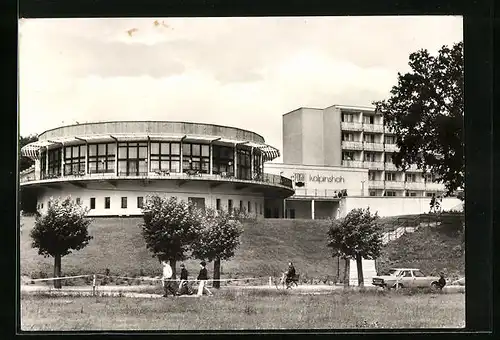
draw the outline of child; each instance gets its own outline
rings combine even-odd
[[[200,264],[201,269],[197,278],[197,280],[199,280],[198,292],[197,294],[198,296],[202,296],[204,291],[206,291],[209,296],[213,295],[205,286],[208,279],[207,269],[205,267],[207,262],[203,261]]]

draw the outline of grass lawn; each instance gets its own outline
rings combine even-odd
[[[230,291],[216,291],[214,297],[198,297],[150,299],[117,297],[50,297],[42,295],[27,295],[21,297],[21,328],[26,331],[33,330],[190,330],[301,329],[412,328],[459,328],[465,326],[465,294],[417,294],[409,295],[399,292],[366,291],[362,292],[336,292],[326,295],[299,295],[276,291],[271,292],[252,290]]]

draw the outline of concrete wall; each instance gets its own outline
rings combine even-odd
[[[320,109],[304,108],[302,110],[302,164],[315,165],[324,165],[325,163],[324,153],[323,124],[323,110]]]
[[[300,108],[287,114],[283,116],[283,159],[285,163],[296,164],[302,164],[302,155],[303,151],[302,146],[302,112]]]
[[[233,200],[233,208],[239,209],[240,205],[240,200],[243,201],[243,206],[246,211],[249,201],[251,204],[251,214],[260,217],[264,215],[264,200],[263,196],[252,192],[237,191],[223,185],[212,190],[207,183],[197,183],[191,182],[179,187],[172,183],[155,184],[154,186],[143,186],[138,182],[131,181],[119,183],[116,188],[106,184],[97,182],[90,184],[86,189],[75,187],[70,184],[63,184],[60,189],[51,189],[47,188],[42,191],[38,198],[38,204],[43,204],[42,212],[46,212],[48,200],[52,197],[64,197],[71,196],[73,199],[80,198],[82,205],[90,208],[90,197],[96,197],[96,208],[89,211],[89,216],[104,216],[137,215],[141,214],[141,209],[137,207],[137,197],[144,197],[144,201],[147,195],[155,194],[169,196],[174,196],[187,201],[189,197],[201,198],[205,198],[205,207],[216,208],[216,200],[221,199],[221,209],[227,210],[229,198]],[[122,210],[121,206],[121,197],[127,197],[127,208]],[[110,197],[110,209],[105,209],[105,197]]]
[[[39,135],[39,140],[45,140],[53,138],[80,136],[79,137],[94,135],[113,134],[181,134],[207,136],[218,136],[229,139],[250,141],[258,143],[264,143],[264,138],[253,132],[237,128],[208,124],[181,122],[159,121],[145,121],[141,122],[129,121],[118,121],[114,122],[90,123],[66,126],[48,130]]]
[[[364,195],[368,197],[368,169],[357,168],[335,167],[300,165],[277,163],[265,163],[264,167],[266,172],[279,175],[281,172],[284,177],[291,178],[297,195],[304,196],[314,196],[316,188],[318,191],[318,195],[323,194],[326,190],[330,192],[346,189],[349,196],[362,196],[362,181],[364,181]],[[304,187],[296,187],[295,184],[302,175],[304,177]],[[316,176],[320,176],[320,182]]]
[[[347,197],[343,199],[341,211],[341,217],[344,217],[350,210],[358,208],[365,208],[370,207],[371,213],[378,212],[380,217],[389,216],[412,214],[428,213],[430,208],[429,204],[431,199],[430,197]],[[443,198],[441,204],[442,210],[448,210],[462,203],[458,198]]]
[[[340,166],[342,161],[341,144],[341,112],[338,108],[334,107],[330,107],[325,109],[323,113],[323,119],[324,155],[324,165],[333,166]]]

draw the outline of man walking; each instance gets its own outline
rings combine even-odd
[[[209,295],[213,295],[206,287],[207,279],[208,281],[208,276],[206,266],[206,262],[203,260],[200,264],[201,269],[197,278],[197,280],[199,280],[198,292],[197,294],[198,296],[202,296],[204,291],[206,291],[208,296]]]
[[[188,283],[188,272],[186,269],[184,264],[181,264],[180,267],[181,267],[180,282],[178,290],[178,295],[189,294],[190,294]]]
[[[175,291],[172,287],[172,283],[171,280],[173,272],[171,267],[168,261],[162,260],[163,271],[162,280],[164,290],[164,294],[163,297],[167,297],[169,292],[173,295],[175,295]]]

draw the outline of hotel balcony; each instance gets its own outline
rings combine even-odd
[[[386,162],[384,163],[385,167],[385,170],[396,171],[400,171],[400,169],[399,169],[391,162]]]
[[[363,167],[363,163],[362,161],[354,160],[342,160],[342,166],[346,167],[361,168]]]
[[[343,149],[352,150],[362,150],[363,148],[363,143],[359,141],[342,141],[342,147]]]
[[[383,133],[384,131],[384,126],[381,124],[365,124],[367,123],[363,124],[363,131],[368,132],[376,132]]]
[[[341,194],[341,190],[323,189],[312,189],[296,188],[295,190],[295,194],[287,199],[291,199],[305,197],[309,197],[341,200],[339,199],[343,196]]]
[[[363,144],[364,150],[369,151],[384,151],[384,145],[381,143],[377,143],[363,142]]]
[[[386,181],[378,180],[370,180],[368,183],[368,188],[371,189],[384,189],[384,182]]]
[[[423,182],[405,182],[405,189],[410,190],[425,190],[425,183]]]
[[[424,171],[422,169],[418,169],[417,166],[418,165],[413,164],[409,166],[408,169],[405,170],[408,172],[420,172]]]
[[[364,161],[363,163],[363,167],[366,168],[374,170],[383,170],[384,168],[384,163],[382,162],[378,162]]]
[[[427,182],[425,184],[425,190],[428,191],[444,191],[445,189],[445,188],[444,184],[441,183]]]
[[[384,150],[387,152],[395,152],[399,151],[399,149],[397,145],[395,144],[384,144]]]
[[[394,133],[391,128],[387,127],[389,126],[384,126],[384,133],[391,134],[393,134]]]
[[[401,181],[385,181],[385,188],[388,189],[405,189],[405,182]]]
[[[352,122],[341,122],[341,130],[350,131],[362,131],[363,129],[363,125],[362,123]]]

